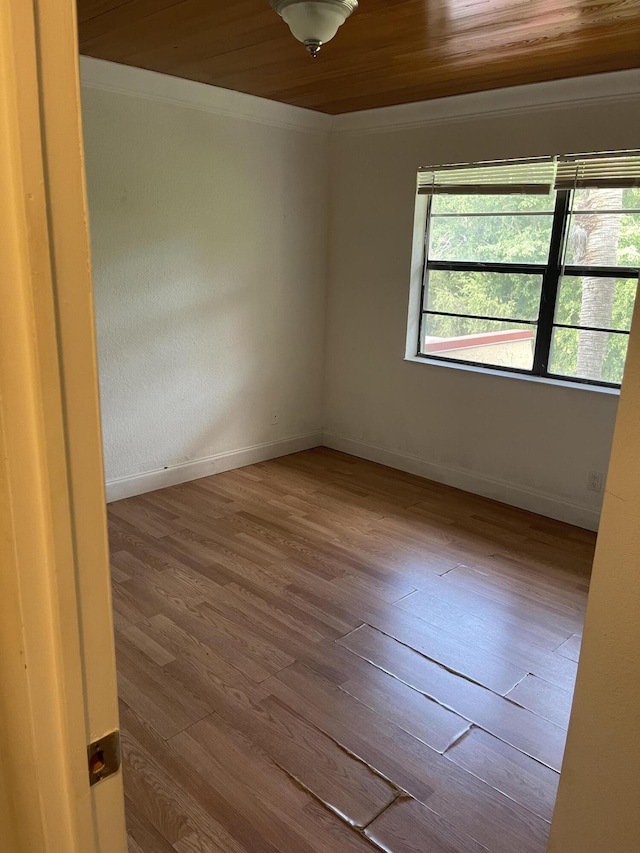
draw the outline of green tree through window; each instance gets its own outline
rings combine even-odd
[[[547,195],[433,194],[429,199],[425,269],[419,354],[604,384],[619,384],[622,377],[640,264],[640,187],[594,187],[553,192]],[[553,297],[553,322],[547,332],[546,352],[541,352],[540,321],[543,303]],[[556,258],[552,256],[556,234]]]

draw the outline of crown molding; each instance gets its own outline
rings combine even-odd
[[[91,57],[80,56],[80,79],[83,87],[143,98],[271,126],[310,133],[329,133],[332,125],[332,117],[322,113],[210,85]]]
[[[599,74],[460,95],[338,115],[333,117],[333,133],[340,134],[381,133],[406,129],[414,129],[440,124],[520,114],[538,111],[565,109],[572,107],[628,102],[640,107],[640,68],[626,71]]]
[[[583,106],[628,102],[640,108],[640,69],[635,69],[492,90],[343,114],[335,116],[210,85],[90,57],[80,56],[80,76],[83,87],[139,97],[267,125],[309,133],[330,133],[355,135],[413,129],[443,124]]]

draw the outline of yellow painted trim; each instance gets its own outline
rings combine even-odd
[[[122,853],[126,850],[121,773],[89,790],[86,762],[88,735],[118,725],[104,509],[89,259],[78,104],[74,0],[6,0],[0,7],[0,272],[0,566],[0,642],[0,710],[3,722],[0,738],[0,791],[5,794],[0,813],[7,818],[5,850],[33,853]]]
[[[106,516],[93,299],[81,119],[75,0],[35,0],[38,10],[44,155],[50,210],[50,234],[58,326],[59,355],[63,380],[62,390],[67,443],[70,504],[77,568],[77,588],[81,618],[80,637],[84,668],[84,694],[88,739],[92,741],[118,727],[117,687],[114,650],[109,555],[106,528]],[[118,853],[126,849],[122,782],[121,773],[91,788],[93,814],[100,853]]]
[[[640,442],[638,428],[640,421],[640,300],[636,300],[617,415],[592,575],[573,704],[557,799],[550,832],[548,853],[635,853],[640,850],[640,811],[638,800],[640,781],[640,733],[638,726],[640,699],[640,671],[638,667],[638,651],[640,647],[640,583],[638,573],[640,546]]]

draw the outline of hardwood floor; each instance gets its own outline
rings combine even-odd
[[[382,850],[397,853],[544,853],[570,710],[595,534],[323,448],[317,449],[111,504],[109,514],[125,784],[130,853],[339,853]]]

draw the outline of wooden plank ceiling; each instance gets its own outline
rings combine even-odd
[[[360,0],[360,7],[313,61],[265,0],[78,0],[80,50],[83,54],[211,84],[333,114],[526,83],[638,67],[640,63],[640,0]]]

